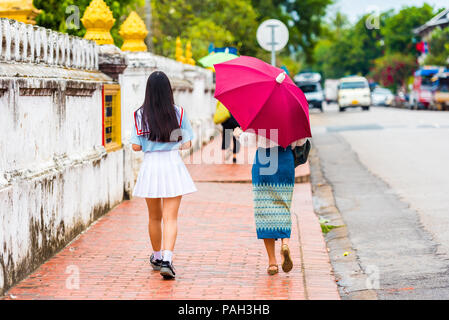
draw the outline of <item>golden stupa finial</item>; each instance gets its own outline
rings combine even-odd
[[[147,51],[147,47],[144,40],[148,33],[147,29],[144,22],[136,12],[132,11],[120,28],[119,34],[125,40],[120,50],[127,51]]]
[[[31,24],[35,24],[34,18],[42,11],[37,9],[33,6],[33,0],[4,0],[0,2],[0,18],[6,18],[13,19],[24,23]]]
[[[185,57],[183,56],[183,52],[182,45],[180,37],[177,37],[176,40],[176,49],[175,53],[176,61],[180,62],[185,63]]]
[[[185,63],[192,65],[194,65],[196,64],[194,59],[192,57],[192,48],[191,41],[188,41],[186,45],[185,58]]]
[[[103,0],[92,0],[88,7],[87,7],[81,20],[83,24],[87,31],[84,37],[85,39],[97,41],[95,42],[100,45],[105,44],[113,44],[114,42],[112,37],[110,33],[110,30],[113,26],[115,22],[112,12]]]

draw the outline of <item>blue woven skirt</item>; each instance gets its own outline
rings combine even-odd
[[[294,185],[295,176],[294,159],[291,148],[276,147],[270,149],[258,148],[252,169],[252,177],[254,204],[254,208],[257,236],[260,239],[277,239],[290,238],[291,232],[291,215],[290,211]]]

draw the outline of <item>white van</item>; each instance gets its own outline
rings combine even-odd
[[[369,110],[371,103],[371,93],[368,80],[366,78],[357,76],[351,76],[349,77],[341,78],[339,82],[338,91],[338,103],[340,112],[344,111],[347,107],[362,107],[363,110]]]

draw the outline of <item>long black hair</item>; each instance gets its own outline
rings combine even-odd
[[[142,108],[142,128],[143,132],[150,132],[146,136],[147,139],[151,141],[164,142],[175,142],[180,141],[183,137],[176,135],[177,140],[173,141],[171,136],[174,131],[180,128],[175,109],[173,93],[170,82],[166,74],[160,71],[154,71],[149,77],[147,82],[145,98]]]

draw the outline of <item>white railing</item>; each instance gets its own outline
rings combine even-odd
[[[77,69],[92,70],[98,70],[98,49],[95,42],[57,32],[41,27],[23,23],[5,18],[0,18],[0,62],[21,62],[39,64],[45,64],[51,66],[57,66]]]

